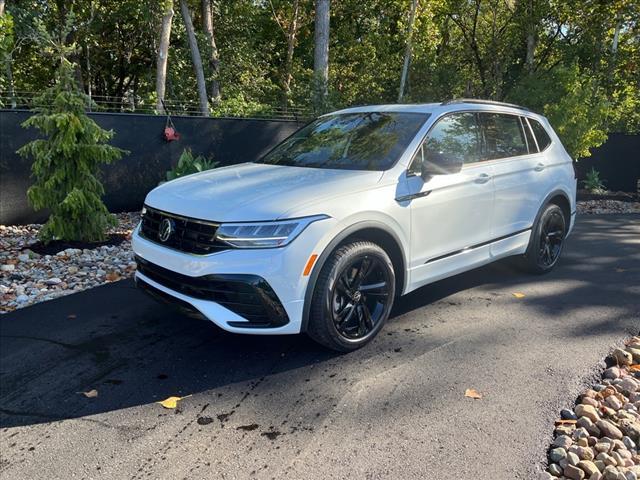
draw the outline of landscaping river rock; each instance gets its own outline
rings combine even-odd
[[[0,224],[0,313],[4,313],[42,301],[48,300],[132,276],[136,267],[132,254],[130,240],[131,233],[140,220],[139,213],[117,213],[118,225],[107,233],[124,235],[125,239],[118,245],[106,245],[88,249],[68,248],[52,255],[42,255],[30,250],[29,246],[38,243],[37,235],[42,225],[6,226]]]
[[[616,348],[607,360],[609,367],[603,373],[601,382],[582,394],[577,405],[572,409],[563,409],[554,431],[555,438],[548,452],[548,467],[539,478],[549,480],[560,479],[583,480],[640,480],[640,455],[637,448],[640,442],[640,335],[630,339],[623,348]]]

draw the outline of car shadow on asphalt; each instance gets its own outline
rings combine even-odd
[[[204,321],[184,317],[149,299],[135,288],[130,279],[30,307],[0,317],[0,427],[5,428],[87,416],[156,402],[170,396],[215,391],[220,395],[242,383],[249,392],[267,376],[315,366],[362,364],[372,357],[387,355],[392,344],[384,334],[360,351],[345,356],[325,350],[303,335],[283,336],[246,336],[229,334]],[[449,309],[465,309],[465,292],[478,287],[488,299],[492,291],[515,291],[546,282],[558,287],[557,292],[528,296],[521,300],[543,318],[554,318],[570,309],[604,308],[615,304],[617,318],[639,317],[640,249],[634,234],[639,226],[621,223],[613,218],[599,217],[583,221],[579,234],[572,237],[560,265],[549,275],[534,277],[514,270],[507,262],[500,262],[423,287],[402,298],[393,310],[388,329],[398,328],[411,312],[425,308],[426,316],[434,305]],[[606,320],[589,322],[578,332],[568,329],[564,335],[597,335],[608,329],[612,321],[610,315]],[[435,340],[430,340],[427,329],[424,340],[414,348],[417,353],[435,346]],[[94,389],[98,390],[98,398],[86,398],[82,393]],[[394,335],[396,351],[403,346],[401,335]]]

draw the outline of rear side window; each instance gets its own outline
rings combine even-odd
[[[445,157],[459,160],[466,164],[476,162],[480,160],[479,154],[480,134],[475,114],[471,113],[455,113],[444,117],[431,129],[424,144],[424,160],[437,163],[441,157]]]
[[[536,138],[539,149],[541,151],[545,150],[551,143],[551,139],[543,126],[536,120],[532,119],[528,119],[531,126],[534,134]]]
[[[523,130],[518,116],[505,114],[482,112],[480,116],[484,139],[484,146],[482,154],[484,160],[490,160],[510,157],[529,154]]]

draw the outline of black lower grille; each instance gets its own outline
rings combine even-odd
[[[141,279],[136,279],[136,285],[145,292],[158,301],[165,303],[174,307],[179,311],[184,314],[191,317],[203,319],[206,318],[189,303],[168,294],[161,290],[154,287]]]
[[[250,322],[229,322],[231,326],[267,328],[279,327],[288,323],[288,316],[277,296],[268,283],[261,276],[245,274],[217,274],[193,277],[177,273],[154,264],[136,255],[137,270],[150,279],[172,290],[194,298],[213,301],[248,320]]]
[[[142,218],[140,233],[146,239],[164,246],[189,253],[202,254],[209,254],[228,249],[229,245],[217,241],[215,237],[218,226],[216,223],[195,219],[188,218],[154,209],[149,207],[145,207],[146,211]],[[171,227],[165,239],[163,235],[163,221]]]

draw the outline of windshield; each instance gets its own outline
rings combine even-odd
[[[269,164],[334,169],[369,170],[387,170],[393,166],[429,115],[424,113],[365,112],[332,115],[321,117],[297,132],[277,146],[258,162]]]

